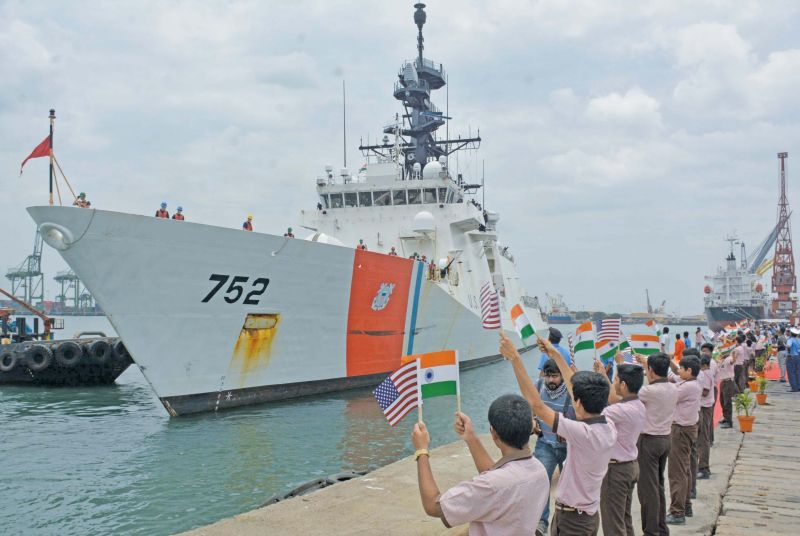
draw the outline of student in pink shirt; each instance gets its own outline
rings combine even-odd
[[[719,395],[722,412],[722,419],[719,424],[720,429],[728,428],[732,428],[732,403],[733,399],[740,391],[735,381],[735,358],[733,352],[730,352],[728,356],[720,359],[717,370],[717,380],[719,380]]]
[[[665,536],[670,533],[666,523],[666,502],[664,480],[664,474],[671,445],[670,440],[671,427],[677,396],[676,386],[667,379],[670,368],[670,357],[662,351],[648,356],[637,356],[639,362],[644,368],[648,384],[639,390],[639,399],[645,405],[646,415],[645,426],[637,443],[638,453],[639,479],[637,486],[637,493],[641,509],[642,530],[645,536]]]
[[[714,402],[712,405],[712,416],[713,414],[713,410],[719,398],[718,385],[718,362],[713,357],[713,352],[714,346],[710,343],[703,343],[700,348],[701,360],[701,371],[702,369],[702,356],[708,356],[710,360],[709,369],[707,373],[711,378],[712,386],[712,393]],[[712,425],[710,428],[710,446],[714,446],[714,427],[712,421]]]
[[[603,534],[625,536],[635,536],[631,511],[634,489],[639,476],[637,441],[645,425],[646,413],[644,405],[637,397],[644,381],[644,372],[641,366],[623,363],[622,353],[617,352],[617,371],[609,396],[608,405],[602,413],[613,423],[617,431],[617,440],[613,448],[607,472],[602,484],[600,509]],[[605,376],[606,367],[595,360],[595,371]]]
[[[697,380],[702,387],[702,391],[700,403],[700,414],[698,432],[697,448],[698,462],[698,470],[696,474],[696,479],[706,479],[710,478],[710,465],[709,461],[710,455],[711,440],[713,428],[713,415],[715,402],[713,385],[714,379],[710,366],[712,360],[710,356],[704,354],[700,358],[701,370]]]
[[[537,389],[528,374],[514,343],[501,333],[500,353],[511,363],[522,393],[531,405],[536,416],[550,426],[554,432],[567,440],[567,457],[556,489],[555,512],[550,527],[550,536],[592,536],[598,533],[600,521],[598,512],[602,485],[617,437],[616,427],[601,413],[607,404],[610,389],[607,379],[597,373],[585,371],[574,373],[558,350],[548,341],[538,338],[540,350],[556,361],[572,397],[577,420],[560,419],[558,414],[543,402]]]
[[[681,360],[678,373],[682,381],[676,384],[678,394],[673,419],[668,466],[668,474],[671,499],[670,512],[666,519],[666,524],[685,524],[685,517],[693,516],[690,494],[692,482],[691,468],[692,448],[697,439],[698,423],[702,388],[696,380],[700,370],[700,361],[695,355],[689,355]]]
[[[495,463],[476,435],[470,418],[461,412],[457,413],[454,427],[456,432],[466,443],[479,474],[472,479],[461,483],[440,494],[431,469],[429,448],[430,438],[424,423],[416,423],[412,433],[412,442],[416,450],[415,455],[420,493],[424,510],[430,516],[440,518],[447,527],[469,523],[469,535],[474,536],[497,534],[533,534],[549,495],[549,481],[544,466],[532,456],[528,441],[533,429],[530,406],[521,396],[511,394],[498,397],[489,408],[488,416],[491,437],[503,456]]]

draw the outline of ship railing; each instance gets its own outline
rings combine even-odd
[[[407,89],[412,90],[420,90],[428,92],[430,91],[430,87],[427,81],[423,80],[417,80],[413,81],[405,81],[405,83],[398,81],[394,83],[394,92],[396,93],[399,91]]]
[[[439,63],[438,64],[429,59],[425,58],[420,59],[418,57],[414,62],[418,68],[425,68],[433,70],[438,72],[444,76],[444,71],[443,64]]]

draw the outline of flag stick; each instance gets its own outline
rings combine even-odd
[[[418,422],[421,423],[423,422],[423,405],[421,399],[418,405]]]
[[[53,195],[54,164],[53,147],[53,135],[55,115],[55,109],[50,109],[50,113],[49,117],[50,121],[50,127],[49,158],[50,162],[49,167],[49,205],[53,206],[54,202]]]
[[[459,392],[456,396],[457,406],[457,412],[460,413],[461,413],[461,396]]]

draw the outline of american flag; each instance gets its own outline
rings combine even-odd
[[[489,281],[482,286],[480,295],[481,305],[482,326],[486,329],[498,329],[501,327],[498,296],[496,292],[491,289]]]
[[[619,341],[621,334],[621,319],[617,318],[618,319],[603,319],[597,335],[597,341],[611,341],[615,342]]]
[[[390,425],[393,426],[397,423],[418,405],[418,390],[417,385],[418,361],[414,360],[403,366],[388,377],[375,389],[373,393]]]

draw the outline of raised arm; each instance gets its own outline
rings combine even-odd
[[[602,364],[601,360],[595,359],[593,366],[593,370],[598,373],[602,375],[609,384],[610,388],[608,398],[608,404],[613,404],[618,402],[623,399],[618,395],[616,393],[612,383],[608,377],[606,366]],[[614,359],[616,359],[618,355],[621,361],[622,359],[622,355],[618,350]]]
[[[494,462],[486,449],[475,433],[471,419],[465,413],[457,412],[454,425],[454,429],[457,434],[467,445],[477,470],[480,473],[489,470],[493,466]]]
[[[501,333],[500,353],[511,363],[522,395],[529,403],[533,410],[535,415],[549,426],[552,427],[556,417],[556,413],[542,401],[538,391],[528,375],[523,362],[513,342]]]

